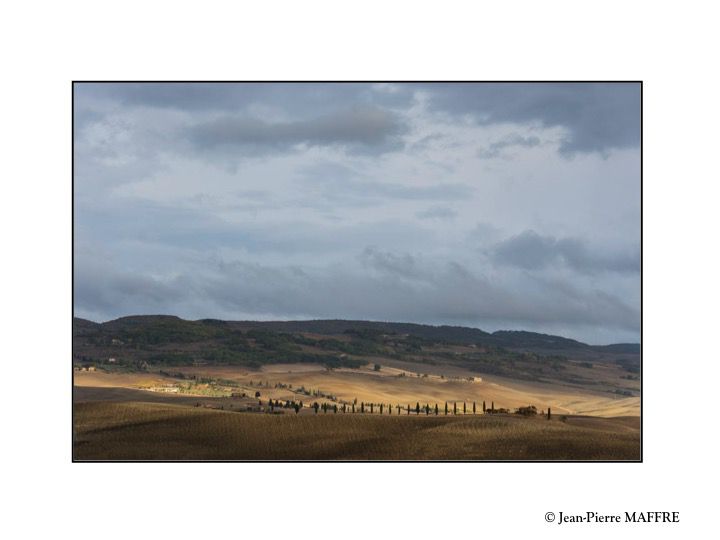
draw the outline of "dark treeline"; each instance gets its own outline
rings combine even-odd
[[[433,404],[416,402],[414,406],[409,404],[405,405],[400,404],[365,402],[361,400],[356,408],[357,399],[350,403],[322,402],[315,401],[306,407],[317,413],[328,414],[360,414],[393,415],[393,408],[397,414],[435,416],[477,415],[478,411],[477,402],[461,402],[461,407],[458,406],[458,402],[444,403],[442,410],[437,402]],[[538,410],[533,404],[512,410],[508,408],[496,407],[493,400],[488,408],[483,400],[481,414],[517,414],[525,416],[537,416]],[[270,399],[266,401],[258,400],[259,407],[267,406],[268,412],[273,412],[277,409],[292,409],[296,414],[305,407],[302,401]],[[546,418],[551,420],[551,410],[548,406]],[[546,414],[543,410],[541,414]]]

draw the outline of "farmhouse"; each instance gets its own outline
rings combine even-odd
[[[178,393],[180,389],[176,386],[167,384],[166,385],[150,387],[148,390],[153,392],[174,393]]]

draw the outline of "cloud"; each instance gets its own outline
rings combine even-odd
[[[265,149],[286,149],[299,144],[310,146],[344,146],[354,150],[367,149],[386,151],[396,149],[402,144],[399,138],[405,129],[397,116],[392,112],[374,107],[365,107],[341,111],[307,120],[270,123],[260,119],[247,117],[233,118],[223,117],[196,125],[189,130],[189,138],[201,150],[222,148],[257,153]]]
[[[543,236],[531,230],[527,230],[519,234],[496,244],[492,250],[492,254],[495,261],[505,265],[515,266],[527,270],[543,269],[553,265],[566,265],[580,272],[591,274],[601,272],[640,273],[640,258],[639,249],[628,252],[619,252],[608,254],[599,252],[591,249],[582,241],[576,238],[556,238],[552,236]]]
[[[639,94],[637,85],[475,84],[82,84],[74,85],[74,176],[76,311],[97,320],[135,313],[168,313],[190,318],[362,318],[552,331],[595,342],[639,339],[640,156],[638,149]]]
[[[474,189],[466,183],[438,181],[421,185],[417,183],[399,183],[390,178],[376,179],[371,175],[358,172],[346,166],[328,162],[314,164],[301,170],[301,179],[304,185],[318,195],[328,200],[348,204],[358,204],[363,205],[376,203],[380,200],[410,200],[455,201],[462,200],[472,195]]]
[[[76,103],[112,103],[125,108],[149,108],[173,110],[194,114],[223,112],[235,115],[239,113],[260,109],[267,111],[290,111],[292,116],[303,115],[310,117],[329,110],[339,110],[357,106],[373,105],[394,107],[399,106],[406,107],[411,103],[414,89],[409,85],[382,86],[359,83],[249,83],[75,83],[74,92]]]
[[[457,212],[449,207],[439,206],[434,206],[421,211],[420,211],[415,214],[418,218],[423,219],[430,219],[449,220],[453,219],[457,216]]]
[[[569,155],[580,152],[607,152],[614,149],[638,148],[640,140],[640,83],[483,83],[439,84],[424,85],[429,97],[429,106],[455,115],[468,115],[481,124],[512,123],[538,123],[545,127],[564,127],[566,135],[560,146],[560,152]]]
[[[480,148],[477,153],[478,157],[485,159],[488,159],[498,157],[506,148],[519,147],[531,148],[540,145],[541,142],[539,138],[535,136],[524,137],[520,135],[515,134],[494,142],[484,148]]]
[[[133,313],[171,313],[197,318],[215,316],[238,319],[239,315],[251,313],[256,318],[292,317],[351,318],[429,323],[469,324],[483,328],[538,327],[568,323],[615,328],[637,328],[638,313],[611,293],[594,290],[581,290],[565,281],[556,279],[538,279],[525,273],[506,273],[502,276],[485,276],[458,262],[433,261],[405,253],[396,253],[367,247],[356,257],[361,267],[349,260],[344,263],[305,268],[292,265],[265,265],[252,262],[219,260],[173,276],[152,276],[100,264],[89,272],[84,269],[76,270],[75,308],[82,313],[106,313],[110,316],[126,315],[129,305],[134,307]]]

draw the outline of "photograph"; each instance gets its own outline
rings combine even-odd
[[[268,462],[643,462],[642,281],[642,130],[643,84],[640,80],[341,80],[72,80],[72,280],[71,437],[73,462]]]

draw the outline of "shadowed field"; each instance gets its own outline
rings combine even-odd
[[[632,460],[640,460],[640,439],[639,418],[568,417],[567,421],[499,415],[473,416],[387,416],[354,414],[282,415],[240,413],[160,403],[130,402],[87,402],[75,404],[75,435],[74,458],[78,460],[263,460]]]

